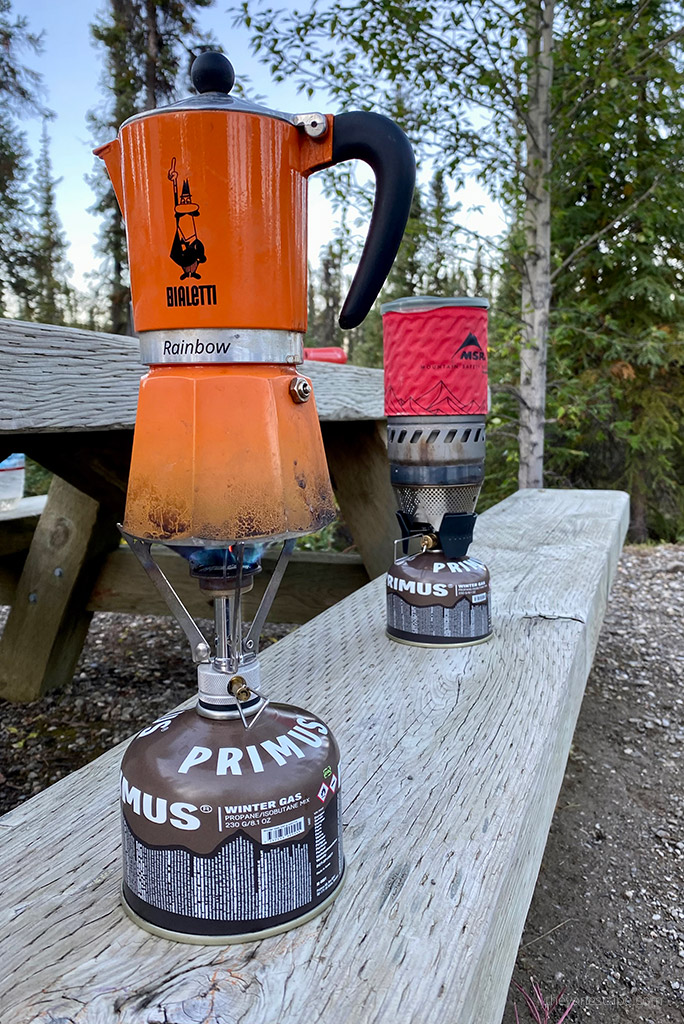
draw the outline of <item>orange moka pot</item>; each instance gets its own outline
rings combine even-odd
[[[404,133],[387,118],[369,112],[288,115],[228,95],[235,79],[231,65],[220,53],[204,53],[193,64],[192,79],[199,94],[162,109],[144,112],[124,122],[116,139],[94,151],[105,161],[126,224],[134,321],[144,361],[153,367],[141,384],[124,528],[139,538],[182,544],[217,544],[262,537],[286,537],[319,529],[334,516],[334,505],[310,382],[297,374],[307,313],[306,203],[308,174],[345,160],[362,158],[376,173],[376,203],[361,261],[339,320],[343,328],[357,327],[371,307],[395,258],[409,212],[415,174],[413,154]]]

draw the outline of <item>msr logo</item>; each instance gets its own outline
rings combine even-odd
[[[483,361],[487,358],[476,336],[471,331],[456,351],[454,355],[454,359],[460,358],[468,360]]]

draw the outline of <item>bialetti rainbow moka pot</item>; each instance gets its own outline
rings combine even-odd
[[[396,256],[408,215],[415,176],[413,152],[403,132],[391,120],[372,112],[287,114],[261,107],[229,95],[235,78],[231,64],[221,53],[203,53],[193,64],[192,79],[199,94],[162,109],[143,112],[122,124],[118,138],[94,151],[105,161],[126,223],[134,320],[144,361],[153,367],[141,386],[124,528],[136,537],[168,543],[221,543],[226,540],[295,535],[318,529],[334,517],[334,507],[310,383],[297,373],[307,318],[307,178],[313,171],[358,158],[370,164],[376,175],[375,206],[362,258],[340,316],[341,327],[354,328],[365,318]]]
[[[361,323],[375,298],[396,254],[409,211],[415,171],[412,150],[398,126],[371,113],[286,115],[232,98],[233,68],[220,54],[202,54],[191,72],[199,95],[169,107],[141,114],[124,123],[116,140],[96,151],[106,162],[126,222],[134,318],[148,372],[141,384],[123,533],[187,636],[197,668],[198,700],[191,709],[166,715],[134,737],[122,760],[123,901],[127,912],[140,926],[167,938],[200,943],[241,941],[268,936],[318,915],[338,894],[343,878],[339,752],[328,726],[309,710],[269,702],[260,690],[259,635],[298,535],[319,529],[334,516],[334,504],[310,381],[298,372],[306,321],[306,186],[309,173],[347,159],[363,158],[376,170],[376,203],[363,255],[339,320],[346,329]],[[152,542],[168,544],[189,561],[190,572],[214,606],[214,642],[207,641],[153,558]],[[242,595],[253,587],[267,541],[282,540],[282,549],[251,626],[242,629]]]

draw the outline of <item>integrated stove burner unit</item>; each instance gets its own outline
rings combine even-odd
[[[392,121],[373,113],[289,115],[231,96],[234,70],[222,54],[204,53],[195,60],[191,75],[198,95],[128,119],[114,140],[95,151],[105,162],[126,223],[134,320],[149,371],[142,379],[122,533],[186,634],[197,667],[198,695],[195,707],[163,716],[133,739],[122,761],[121,796],[124,861],[123,899],[126,912],[145,929],[183,942],[222,943],[266,937],[319,914],[339,892],[343,876],[339,751],[327,725],[310,711],[269,701],[261,687],[258,639],[297,538],[331,522],[335,509],[311,382],[298,372],[307,312],[306,185],[311,172],[354,158],[371,163],[377,179],[374,211],[363,256],[339,319],[344,329],[360,325],[376,298],[395,257],[409,214],[416,167],[408,139]],[[214,606],[214,638],[205,638],[154,559],[154,542],[166,545],[188,560],[189,572]],[[267,543],[283,545],[252,624],[243,628],[242,595],[252,587]]]
[[[478,298],[441,298],[414,295],[383,305],[385,385],[385,410],[388,420],[388,453],[392,483],[397,499],[403,551],[387,577],[388,635],[398,641],[423,646],[447,646],[478,643],[490,637],[489,572],[479,561],[467,557],[476,517],[475,508],[484,477],[485,445],[485,420],[488,404],[487,371],[487,299]],[[421,554],[408,555],[408,541],[415,537],[420,539]]]

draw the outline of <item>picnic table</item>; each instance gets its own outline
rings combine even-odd
[[[500,1024],[522,929],[534,886],[628,519],[628,497],[620,492],[529,490],[511,496],[479,517],[471,550],[491,568],[494,635],[487,643],[466,648],[425,650],[392,642],[385,634],[384,580],[373,580],[263,653],[263,685],[271,697],[321,713],[337,737],[342,753],[343,835],[349,875],[339,897],[324,914],[291,931],[260,942],[222,947],[186,946],[155,937],[133,925],[121,909],[118,774],[123,744],[0,818],[0,888],[5,894],[0,916],[0,1024],[397,1024]]]
[[[169,613],[132,554],[121,546],[117,523],[122,521],[140,379],[146,368],[140,363],[138,339],[75,329],[5,320],[0,322],[0,458],[19,450],[57,475],[38,522],[35,507],[24,505],[0,527],[0,601],[13,605],[0,644],[0,697],[28,700],[71,679],[94,610]],[[303,371],[312,379],[330,471],[341,512],[354,538],[356,553],[336,556],[300,552],[290,567],[271,614],[282,621],[303,622],[386,570],[392,559],[396,505],[390,484],[384,432],[383,377],[381,370],[309,361]],[[180,558],[160,546],[158,554],[176,589],[193,614],[210,616],[209,608]],[[247,616],[259,601],[275,560],[266,558],[263,571],[244,606]],[[19,555],[17,540],[31,536],[30,549]],[[10,518],[26,520],[13,531],[6,527]]]
[[[619,492],[533,490],[516,493],[478,518],[472,552],[491,568],[494,636],[474,647],[429,650],[393,643],[385,629],[384,573],[395,529],[383,434],[381,376],[355,367],[311,365],[326,448],[341,507],[357,541],[356,580],[342,600],[316,616],[311,606],[300,609],[306,624],[262,654],[263,684],[270,697],[307,708],[327,720],[342,747],[343,836],[348,866],[346,884],[329,910],[299,928],[260,942],[222,947],[185,946],[137,929],[121,909],[118,774],[124,743],[0,818],[0,965],[0,1024],[396,1024],[500,1024],[518,944],[540,863],[628,519],[628,496]],[[11,591],[15,599],[0,647],[0,679],[15,697],[56,683],[79,647],[91,609],[133,600],[129,574],[138,570],[132,557],[124,564],[115,526],[123,505],[140,368],[134,339],[7,322],[0,324],[0,362],[6,370],[0,426],[6,453],[21,449],[58,474],[46,502],[32,499],[0,526],[0,593]],[[27,536],[30,549],[12,590],[12,558],[23,558]],[[329,584],[330,605],[345,588]],[[313,562],[298,570],[315,577]]]

